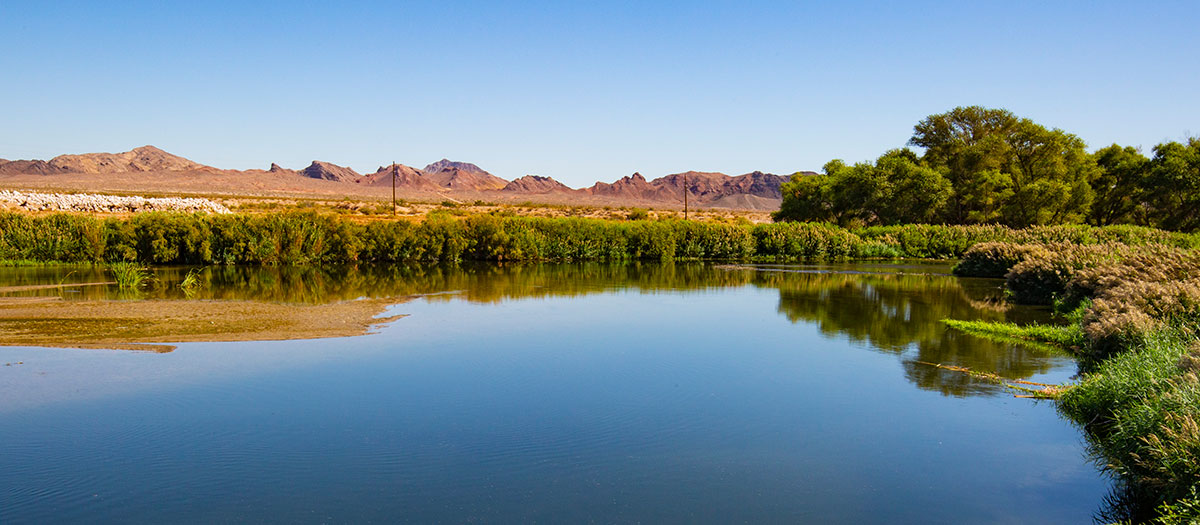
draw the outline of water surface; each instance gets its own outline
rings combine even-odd
[[[1041,382],[1065,382],[1075,371],[1071,360],[1018,346],[990,342],[946,330],[939,319],[1044,320],[1045,311],[1004,308],[998,281],[948,277],[945,265],[916,264],[725,267],[706,265],[543,265],[337,269],[208,268],[204,288],[186,295],[175,285],[184,269],[161,269],[155,287],[131,295],[108,286],[79,287],[68,300],[261,300],[300,305],[374,297],[416,297],[391,307],[386,314],[409,314],[364,337],[269,342],[183,343],[169,353],[0,346],[0,371],[0,522],[299,521],[303,522],[486,521],[945,523],[1061,523],[1089,521],[1110,485],[1086,459],[1081,433],[1057,415],[1051,403],[1017,399],[1001,386],[921,363],[940,363]],[[68,269],[0,269],[0,286],[60,282]]]

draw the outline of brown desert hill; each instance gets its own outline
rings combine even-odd
[[[396,164],[396,188],[426,191],[439,191],[441,187],[426,179],[421,170],[402,164]],[[390,187],[392,183],[392,166],[380,166],[375,173],[367,175],[357,182],[370,186],[377,186]]]
[[[426,166],[421,171],[425,173],[435,173],[441,171],[454,169],[469,172],[491,174],[474,164],[465,162],[453,161],[444,158]]]
[[[497,177],[473,164],[442,159],[425,167],[422,171],[424,179],[440,187],[458,190],[476,191],[501,190],[508,184],[507,180]]]
[[[564,193],[577,191],[550,177],[546,177],[533,175],[525,175],[508,183],[501,191],[519,193],[533,194]]]
[[[778,202],[781,198],[780,186],[790,178],[758,171],[738,176],[731,176],[717,172],[688,171],[669,175],[649,181],[638,173],[621,179],[611,184],[599,183],[584,191],[592,195],[616,198],[675,203],[682,203],[685,186],[692,204],[706,205],[729,197],[743,195],[757,197],[760,199],[726,199],[727,204],[743,203],[755,210],[767,205],[762,199]]]
[[[704,203],[704,206],[714,208],[721,208],[741,210],[774,211],[779,209],[782,202],[782,198],[776,199],[747,194],[731,194],[719,198],[715,200]]]
[[[650,182],[656,186],[670,188],[675,195],[681,195],[685,180],[690,196],[698,197],[698,202],[709,202],[728,196],[746,194],[771,199],[778,199],[782,197],[780,186],[789,179],[789,177],[765,173],[758,171],[737,176],[731,176],[721,173],[689,171],[691,172],[668,175]]]
[[[690,198],[697,202],[717,199],[728,194],[728,185],[732,177],[719,172],[705,172],[689,171],[682,173],[672,174],[652,180],[650,184],[658,187],[667,189],[673,200],[681,200],[685,182]]]
[[[185,158],[170,154],[153,146],[143,146],[124,153],[97,153],[62,155],[53,158],[47,163],[63,173],[114,173],[214,170],[217,169],[197,163]]]
[[[275,163],[272,163],[270,167],[267,171],[269,173],[281,174],[290,175],[297,175],[300,173],[296,170],[288,169],[282,167]]]
[[[636,172],[632,175],[624,177],[610,184],[598,182],[591,187],[584,190],[588,194],[618,199],[673,202],[674,198],[669,189],[655,186],[646,180],[644,176]],[[681,192],[677,198],[682,201]]]
[[[756,171],[749,173],[732,177],[727,186],[726,195],[745,194],[776,199],[782,199],[781,187],[783,183],[789,181],[790,177]]]
[[[64,173],[65,171],[42,160],[21,160],[9,161],[0,159],[0,174],[26,174],[47,175],[51,174]]]
[[[385,197],[391,192],[391,166],[384,166],[372,174],[362,175],[347,167],[314,160],[305,170],[291,170],[272,163],[269,169],[224,170],[206,166],[147,145],[127,152],[61,155],[50,160],[0,160],[0,184],[1,188],[70,191],[166,192],[200,195],[256,195]],[[575,190],[549,177],[528,175],[509,182],[493,175],[473,164],[442,159],[423,170],[397,164],[396,195],[411,199],[523,201],[528,199],[554,205],[630,205],[677,208],[682,207],[685,185],[691,206],[757,210],[777,209],[781,198],[780,186],[790,178],[757,171],[733,177],[721,173],[693,171],[673,174],[649,181],[638,172],[610,183],[598,182],[588,188]]]
[[[300,171],[301,175],[311,178],[318,179],[341,182],[353,182],[359,180],[362,176],[350,168],[340,166],[326,162],[314,160],[308,167]]]
[[[272,163],[269,169],[265,170],[259,169],[235,170],[222,170],[223,173],[234,175],[252,175],[260,177],[264,175],[272,175],[279,179],[295,178],[306,178],[299,171],[282,167],[275,163]]]

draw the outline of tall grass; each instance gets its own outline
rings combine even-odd
[[[1099,244],[1077,244],[1058,242],[1043,244],[1019,244],[1003,242],[987,242],[974,245],[965,252],[953,271],[957,276],[1004,277],[1014,300],[1026,304],[1051,304],[1056,300],[1064,300],[1073,305],[1096,292],[1100,282],[1151,281],[1156,282],[1187,277],[1189,269],[1200,268],[1200,252],[1163,244],[1130,245],[1114,242]],[[1154,272],[1163,274],[1155,277],[1148,274]]]
[[[187,290],[194,290],[202,285],[200,278],[200,275],[204,268],[193,268],[188,270],[188,271],[180,283],[179,288]]]
[[[136,290],[149,281],[150,275],[147,269],[135,262],[123,261],[108,264],[109,271],[112,272],[119,288],[125,290]]]
[[[1058,351],[1069,351],[1076,348],[1083,343],[1083,333],[1078,325],[1068,325],[1060,326],[1035,324],[1022,326],[1012,323],[1008,323],[946,319],[942,322],[950,327],[963,332],[999,341],[1008,342],[1028,343]]]
[[[670,220],[638,220],[616,221],[574,218],[544,218],[483,215],[454,216],[447,211],[431,213],[423,222],[375,221],[363,224],[335,215],[307,212],[213,215],[157,212],[107,219],[67,214],[36,216],[0,212],[0,260],[91,262],[137,261],[146,264],[231,264],[306,265],[339,263],[483,260],[516,261],[596,261],[692,259],[715,260],[814,261],[883,257],[954,258],[967,253],[976,244],[992,241],[1020,243],[1067,243],[1071,245],[1149,244],[1188,248],[1197,244],[1196,236],[1132,227],[1045,227],[1017,230],[996,226],[896,226],[851,230],[818,223],[739,224]]]

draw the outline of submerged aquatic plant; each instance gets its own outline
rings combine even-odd
[[[206,267],[201,267],[199,268],[193,268],[189,270],[179,285],[179,288],[182,289],[186,297],[191,298],[200,287],[204,286],[200,279],[200,274]]]
[[[120,289],[137,289],[150,280],[150,274],[147,269],[134,262],[124,261],[111,263],[107,266],[113,274]]]
[[[202,285],[199,278],[200,274],[204,269],[203,267],[199,268],[194,268],[189,270],[180,284],[179,287],[186,290],[189,289],[194,289]]]

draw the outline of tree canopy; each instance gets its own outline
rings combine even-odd
[[[952,224],[998,223],[1016,227],[1087,222],[1100,225],[1127,223],[1151,225],[1170,229],[1193,230],[1200,227],[1200,140],[1193,139],[1184,144],[1173,142],[1157,145],[1153,159],[1147,159],[1135,148],[1112,145],[1089,155],[1084,140],[1060,129],[1048,128],[1006,110],[970,106],[927,117],[916,124],[907,144],[924,149],[922,155],[908,149],[890,150],[872,162],[849,165],[839,159],[828,162],[820,175],[795,174],[783,187],[783,202],[774,220],[827,221],[845,224],[947,223]]]
[[[775,216],[798,220],[835,222],[842,225],[869,223],[895,224],[933,221],[951,194],[950,183],[938,172],[922,165],[917,155],[909,149],[890,150],[875,161],[848,166],[838,159],[827,163],[820,175],[795,175],[782,188],[784,199],[781,209]]]

